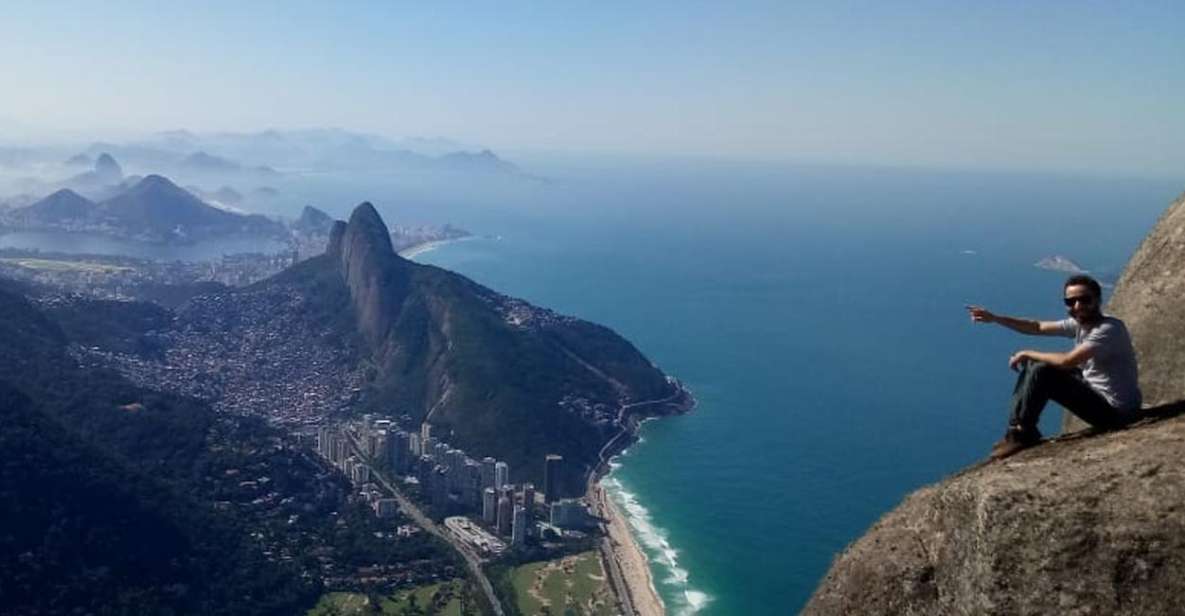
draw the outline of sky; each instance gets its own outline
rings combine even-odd
[[[0,20],[0,142],[31,134],[117,136],[180,128],[205,131],[332,126],[393,136],[444,136],[501,150],[585,152],[755,160],[975,168],[1064,170],[1151,176],[1179,176],[1185,165],[1185,58],[1185,2],[1022,2],[614,3],[441,3],[261,2],[13,3]]]

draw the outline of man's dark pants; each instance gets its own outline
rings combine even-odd
[[[1029,361],[1021,365],[1011,404],[1010,428],[1028,434],[1036,434],[1039,416],[1049,400],[1053,400],[1075,415],[1096,428],[1111,429],[1120,427],[1125,423],[1123,414],[1112,406],[1083,380],[1077,371],[1058,368],[1047,363]]]

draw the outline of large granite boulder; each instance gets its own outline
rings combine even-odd
[[[1140,372],[1140,383],[1145,407],[1154,407],[1185,399],[1185,324],[1185,227],[1185,194],[1169,207],[1129,261],[1106,308],[1106,312],[1124,320],[1133,338]],[[1088,426],[1070,413],[1063,413],[1063,432],[1072,432]]]
[[[838,557],[803,612],[810,615],[887,614],[1181,614],[1185,595],[1185,477],[1180,460],[1185,451],[1185,418],[1178,417],[1113,433],[1046,444],[1000,462],[985,464],[913,493]]]
[[[1185,453],[1185,417],[1181,417],[1185,392],[1185,280],[1185,196],[1172,204],[1129,262],[1107,310],[1125,320],[1135,340],[1148,418],[1127,429],[1103,434],[1080,432],[1026,451],[1004,461],[982,464],[912,494],[839,555],[804,610],[804,614],[1185,614],[1185,473],[1180,462]],[[1070,431],[1081,427],[1067,420]]]

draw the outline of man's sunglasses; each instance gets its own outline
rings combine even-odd
[[[1093,296],[1087,295],[1080,296],[1068,297],[1064,298],[1064,302],[1067,307],[1072,307],[1078,303],[1082,303],[1088,305],[1094,302]]]

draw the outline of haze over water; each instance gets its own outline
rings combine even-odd
[[[652,561],[656,584],[672,614],[783,614],[799,610],[836,554],[911,490],[981,459],[1002,431],[1013,377],[1005,365],[1009,353],[1020,347],[1058,348],[1058,341],[1036,341],[970,323],[962,306],[973,301],[1009,314],[1059,319],[1062,273],[1037,270],[1033,262],[1053,254],[1066,255],[1105,279],[1113,278],[1180,186],[1174,182],[1095,180],[1073,177],[852,169],[673,165],[592,170],[531,195],[511,225],[492,220],[475,231],[503,238],[447,245],[418,259],[452,269],[505,293],[611,326],[632,341],[659,366],[688,383],[701,404],[691,415],[646,423],[642,441],[621,457],[607,484],[629,511],[637,535]],[[1061,410],[1050,408],[1041,424],[1047,433],[1056,432]]]

